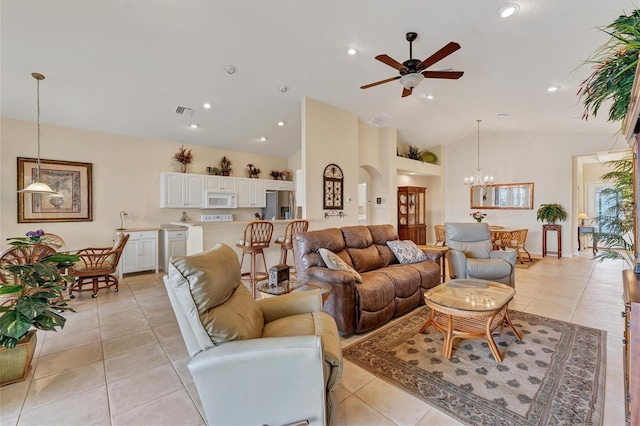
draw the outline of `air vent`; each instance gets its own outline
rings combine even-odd
[[[390,115],[386,114],[379,114],[367,122],[377,127],[382,127],[386,126],[391,117]]]
[[[193,109],[186,107],[181,106],[177,106],[175,109],[175,113],[179,115],[187,116],[191,116],[193,112]]]

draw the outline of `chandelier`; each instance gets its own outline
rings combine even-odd
[[[480,168],[480,122],[483,120],[476,120],[478,124],[477,147],[477,166],[476,173],[473,175],[465,177],[464,180],[465,185],[468,185],[472,187],[481,187],[481,188],[493,183],[494,177],[484,173]]]
[[[53,195],[57,195],[58,193],[50,188],[50,186],[41,181],[41,171],[40,148],[40,136],[41,132],[40,127],[40,81],[46,78],[45,76],[39,73],[31,73],[32,76],[37,82],[37,154],[36,173],[32,183],[25,188],[18,191],[20,193],[36,193]]]

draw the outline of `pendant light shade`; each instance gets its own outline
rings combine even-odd
[[[56,194],[58,193],[52,189],[45,183],[40,180],[41,165],[40,162],[40,89],[40,81],[46,78],[44,75],[39,73],[31,73],[32,77],[37,80],[37,152],[36,175],[32,183],[25,188],[17,191],[20,193],[25,193]]]

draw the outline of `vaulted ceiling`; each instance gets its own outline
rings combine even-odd
[[[638,7],[634,0],[516,0],[518,13],[504,20],[497,11],[508,2],[488,0],[358,1],[242,1],[122,1],[4,0],[0,3],[1,33],[1,117],[35,121],[35,82],[30,73],[41,72],[47,77],[41,84],[42,123],[286,157],[300,150],[301,128],[301,98],[310,97],[357,114],[364,123],[376,118],[398,129],[400,140],[424,148],[452,142],[476,132],[476,119],[482,119],[482,131],[493,132],[599,133],[610,138],[620,126],[606,122],[606,110],[586,121],[580,119],[583,109],[576,95],[579,84],[592,70],[581,64],[609,37],[597,28]],[[413,58],[424,59],[452,40],[462,48],[428,69],[465,71],[459,80],[425,79],[409,97],[401,98],[402,86],[396,81],[363,90],[359,86],[398,75],[397,71],[373,58],[383,52],[401,63],[410,57],[405,32],[418,32],[418,38],[413,44]],[[177,105],[193,109],[192,116],[176,115]],[[556,92],[546,92],[549,85],[560,86]],[[358,51],[354,56],[346,53],[351,47]]]

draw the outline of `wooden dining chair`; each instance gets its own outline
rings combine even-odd
[[[515,249],[517,253],[518,258],[521,264],[525,263],[523,262],[521,250],[527,254],[529,263],[533,261],[532,260],[530,253],[526,250],[525,245],[528,232],[528,229],[520,229],[514,230],[511,234],[511,247]]]
[[[490,234],[493,247],[494,250],[499,250],[500,248],[504,249],[504,247],[502,239],[497,236],[499,235],[503,236],[502,235],[497,233],[495,233],[491,231],[496,231],[503,230],[505,226],[493,225],[489,225]]]
[[[51,246],[57,249],[65,245],[65,241],[59,236],[55,234],[51,233],[45,233],[41,238],[41,243],[44,244]]]
[[[69,275],[76,277],[76,282],[68,287],[69,296],[72,300],[75,297],[74,292],[92,291],[92,297],[95,298],[100,289],[115,287],[114,292],[119,291],[119,283],[118,279],[115,275],[119,261],[125,246],[130,236],[129,234],[119,233],[113,247],[90,247],[80,250],[76,253],[80,259],[68,271]],[[91,284],[91,288],[82,288],[87,284]]]
[[[0,265],[21,265],[34,263],[42,258],[56,254],[55,248],[45,244],[33,244],[25,247],[12,247],[5,250],[0,254]],[[7,284],[8,283],[16,283],[17,279],[16,275],[4,269],[0,269],[0,282]]]
[[[435,246],[446,246],[446,238],[445,229],[444,225],[434,225],[434,229],[436,238]]]

